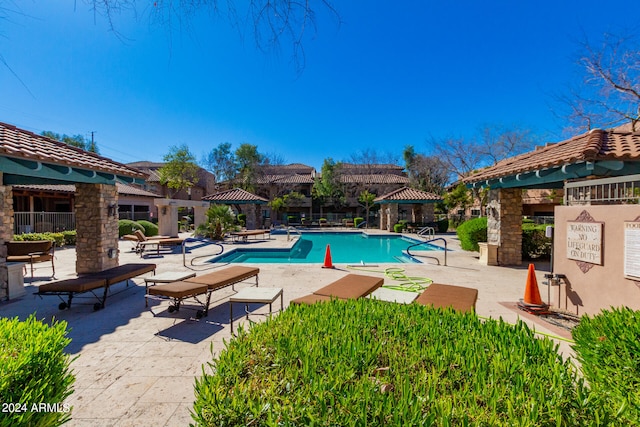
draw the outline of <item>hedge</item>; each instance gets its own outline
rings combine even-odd
[[[34,233],[27,233],[15,235],[13,236],[13,240],[18,241],[31,241],[50,240],[55,242],[56,247],[62,247],[67,245],[74,246],[76,243],[76,233],[75,229],[70,231],[56,232]]]
[[[71,395],[74,378],[69,367],[71,359],[63,350],[71,341],[67,336],[66,322],[55,322],[50,326],[37,320],[32,314],[26,321],[19,321],[17,317],[12,319],[4,318],[0,319],[0,402],[3,406],[0,418],[0,427],[31,426],[58,426],[70,418],[71,407],[64,401]]]
[[[640,425],[640,312],[625,308],[605,310],[592,318],[584,316],[572,332],[575,343],[573,347],[580,362],[585,378],[590,385],[595,399],[592,404],[605,408],[615,425]]]
[[[588,391],[571,361],[564,361],[558,353],[558,346],[547,339],[536,339],[532,331],[521,321],[514,326],[499,320],[482,321],[474,314],[462,314],[413,304],[403,305],[368,299],[336,301],[312,305],[293,305],[276,317],[254,325],[248,333],[240,327],[237,338],[225,343],[226,347],[196,381],[196,398],[193,415],[196,425],[207,426],[255,425],[260,426],[359,426],[374,425],[397,426],[419,425],[456,426],[588,426],[605,417],[601,410],[588,399]]]
[[[522,230],[522,255],[523,259],[549,258],[551,254],[552,244],[552,239],[546,237],[546,229],[547,225],[534,225],[523,221]]]
[[[146,237],[147,236],[154,236],[158,235],[159,229],[157,225],[149,221],[143,220],[138,220],[137,224],[143,227],[143,231]]]
[[[487,217],[481,217],[466,221],[457,227],[456,232],[463,250],[470,251],[479,251],[478,242],[487,242]]]
[[[119,237],[129,234],[134,234],[135,230],[139,230],[143,232],[145,231],[144,227],[133,220],[124,219],[118,221],[118,225]]]

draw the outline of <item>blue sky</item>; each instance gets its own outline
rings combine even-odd
[[[148,12],[141,6],[136,17],[126,12],[113,21],[120,37],[110,31],[106,19],[94,15],[83,1],[23,1],[14,3],[0,0],[5,8],[20,10],[0,22],[0,54],[8,66],[0,65],[0,120],[37,133],[44,130],[88,136],[93,130],[102,155],[124,163],[142,160],[161,161],[172,145],[187,144],[198,159],[222,142],[256,144],[261,152],[278,154],[287,162],[301,162],[319,169],[325,156],[344,161],[359,150],[369,149],[396,154],[400,160],[403,146],[412,145],[420,152],[428,152],[431,138],[472,137],[482,125],[493,124],[531,129],[549,141],[562,140],[563,123],[553,114],[554,95],[578,78],[575,62],[579,39],[599,40],[603,32],[637,31],[638,3],[630,1],[540,1],[416,1],[392,2],[358,0],[335,2],[342,23],[320,9],[316,32],[305,37],[306,67],[300,76],[291,63],[291,47],[285,39],[277,51],[260,52],[246,28],[242,36],[222,18],[212,20],[203,13],[193,19],[187,32],[150,23]]]

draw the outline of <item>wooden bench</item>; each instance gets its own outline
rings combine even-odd
[[[245,230],[237,232],[231,232],[232,241],[241,240],[246,242],[249,236],[255,236],[262,235],[263,238],[268,235],[270,238],[270,230],[266,229],[261,230]]]
[[[10,241],[6,242],[7,250],[7,262],[22,262],[30,264],[31,272],[31,277],[33,280],[34,274],[34,263],[38,263],[50,261],[52,268],[52,277],[55,277],[54,253],[55,249],[54,241],[46,240],[40,241]]]
[[[478,289],[457,286],[431,283],[427,288],[415,301],[415,303],[432,306],[435,308],[445,308],[449,307],[461,312],[474,312],[478,294]]]
[[[318,302],[330,301],[332,299],[354,299],[366,296],[370,294],[378,288],[384,283],[384,279],[376,277],[354,274],[347,274],[347,275],[314,292],[314,293],[292,300],[290,304],[312,304]]]
[[[133,278],[148,272],[155,272],[156,264],[125,264],[98,272],[92,273],[73,278],[40,285],[35,295],[42,296],[58,296],[62,301],[59,305],[59,309],[70,308],[72,300],[76,295],[88,292],[92,293],[98,300],[93,307],[96,311],[104,307],[110,286],[121,282],[126,281],[128,287],[128,281]],[[94,292],[103,289],[102,297]],[[67,297],[67,301],[63,300],[63,296]]]

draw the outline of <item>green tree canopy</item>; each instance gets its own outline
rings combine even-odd
[[[235,158],[237,174],[237,178],[240,184],[240,187],[247,191],[253,191],[257,179],[259,166],[263,163],[265,156],[258,152],[257,146],[247,143],[242,143],[235,152]]]
[[[187,189],[195,185],[198,181],[198,175],[199,167],[196,163],[195,157],[190,151],[187,145],[171,146],[169,153],[164,156],[165,165],[158,170],[161,184],[165,185],[169,188],[175,190],[174,195],[182,190]]]

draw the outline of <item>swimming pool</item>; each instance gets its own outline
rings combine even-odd
[[[343,232],[304,232],[291,249],[240,248],[234,249],[211,260],[211,262],[246,263],[323,263],[327,245],[330,245],[331,254],[333,263],[346,263],[350,264],[363,263],[420,263],[417,259],[406,254],[406,249],[410,246],[421,241],[403,236],[385,235],[370,235],[365,233]],[[438,246],[428,245],[420,246],[420,250],[442,250]]]

